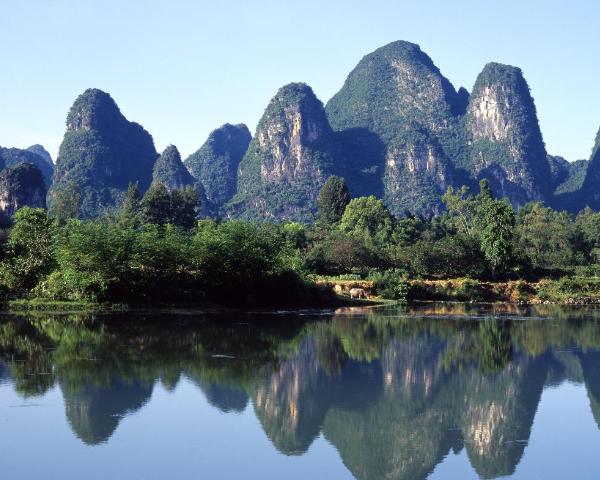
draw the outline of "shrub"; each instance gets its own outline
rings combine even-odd
[[[373,288],[374,293],[384,298],[397,301],[401,303],[406,303],[408,295],[409,287],[404,271],[391,270],[382,273],[374,277]]]

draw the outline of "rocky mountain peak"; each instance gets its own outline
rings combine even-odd
[[[57,191],[65,189],[77,191],[80,197],[80,213],[82,217],[92,217],[105,210],[110,210],[119,206],[130,183],[137,183],[142,193],[151,185],[153,166],[158,156],[152,138],[149,133],[136,123],[128,121],[121,113],[118,107],[109,94],[96,89],[88,89],[76,99],[67,116],[67,129],[60,147],[53,178],[53,184],[48,195],[48,206],[52,211]]]
[[[470,128],[474,138],[486,138],[496,141],[507,140],[515,121],[515,109],[534,110],[533,101],[528,93],[529,89],[520,69],[512,66],[495,63],[488,63],[476,80],[468,110],[469,116]]]
[[[208,138],[198,151],[189,156],[184,163],[189,171],[203,187],[208,201],[213,209],[218,210],[235,195],[237,186],[237,172],[239,164],[247,150],[252,138],[250,132],[245,124],[226,124],[211,132]]]
[[[403,41],[397,41],[380,48],[365,56],[349,75],[343,87],[327,104],[327,113],[332,126],[336,130],[365,127],[376,133],[385,141],[393,138],[398,124],[406,120],[415,121],[432,130],[444,129],[448,123],[448,117],[463,112],[465,103],[464,92],[458,95],[451,83],[444,77],[428,55],[423,52],[418,45]]]
[[[324,112],[322,103],[318,100],[309,86],[299,83],[294,83],[283,87],[271,101],[265,114],[258,125],[256,136],[258,147],[262,152],[269,152],[269,155],[261,165],[260,172],[262,179],[273,182],[292,181],[301,176],[305,175],[319,166],[307,164],[304,149],[316,144],[331,132]]]
[[[448,79],[444,77],[428,55],[423,52],[418,45],[403,41],[388,44],[365,56],[349,75],[342,88],[327,104],[326,111],[333,128],[342,140],[341,155],[346,172],[337,173],[346,178],[351,191],[382,196],[392,212],[398,215],[409,212],[427,215],[442,210],[441,195],[454,180],[451,165],[453,139],[458,130],[458,117],[465,111],[469,96],[464,88],[457,92]],[[370,176],[370,172],[379,177],[380,187]],[[372,185],[372,192],[364,191],[362,185]]]
[[[9,148],[0,147],[0,169],[7,167],[14,167],[24,163],[35,165],[43,174],[46,189],[50,187],[52,180],[54,166],[53,166],[52,162],[48,163],[46,158],[42,155],[29,149]]]
[[[46,208],[46,187],[43,175],[38,167],[29,163],[23,163],[17,165],[8,167],[0,172],[0,211],[5,218],[9,218],[13,216],[17,210],[25,206],[29,206],[33,208]]]
[[[36,154],[46,161],[49,165],[53,167],[54,165],[52,158],[48,151],[41,145],[40,144],[36,144],[27,148],[26,150]]]
[[[238,194],[234,200],[239,206],[241,201],[248,212],[263,212],[256,214],[270,219],[276,213],[284,218],[307,219],[316,211],[316,199],[320,188],[333,169],[332,143],[332,133],[322,104],[308,85],[301,83],[292,83],[281,88],[270,102],[258,124],[256,132],[239,167],[238,182]]]
[[[76,100],[69,111],[66,122],[68,131],[73,131],[81,129],[95,129],[108,128],[114,123],[120,123],[125,120],[116,103],[109,94],[99,89],[92,88],[84,91]]]
[[[178,149],[173,145],[169,145],[158,158],[153,169],[153,182],[158,183],[162,183],[168,191],[185,188],[194,184],[194,179],[185,167],[182,161]]]
[[[488,63],[478,76],[471,94],[466,116],[466,132],[471,149],[470,160],[475,176],[489,179],[493,190],[500,196],[506,196],[517,206],[533,200],[545,200],[551,196],[553,189],[551,172],[537,116],[536,108],[527,83],[520,68],[498,63]]]

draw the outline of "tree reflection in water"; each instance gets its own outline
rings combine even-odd
[[[124,416],[145,407],[157,382],[173,392],[183,377],[198,387],[211,405],[225,413],[240,413],[251,405],[266,435],[281,453],[301,456],[321,433],[335,447],[348,469],[359,479],[425,479],[450,451],[466,450],[470,463],[482,479],[512,474],[523,455],[543,389],[565,381],[585,383],[594,417],[600,426],[600,323],[593,309],[521,308],[511,306],[479,307],[433,304],[408,310],[384,309],[341,311],[331,315],[210,314],[114,315],[49,315],[7,316],[0,318],[0,382],[10,382],[21,397],[40,396],[56,385],[62,392],[68,421],[75,435],[89,446],[107,442]]]

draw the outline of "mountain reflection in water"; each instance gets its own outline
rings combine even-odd
[[[21,398],[41,397],[57,386],[62,393],[66,417],[73,434],[88,446],[108,443],[124,417],[148,405],[157,382],[174,395],[182,378],[196,386],[214,408],[230,416],[252,407],[264,433],[278,451],[287,455],[303,455],[320,435],[334,446],[347,469],[358,479],[425,479],[450,452],[465,451],[471,465],[481,479],[512,475],[525,453],[543,388],[569,382],[585,385],[593,417],[600,426],[600,312],[594,309],[522,308],[511,306],[479,307],[433,304],[407,310],[387,308],[341,310],[330,315],[260,314],[188,314],[50,315],[4,316],[0,318],[0,384],[8,383]]]

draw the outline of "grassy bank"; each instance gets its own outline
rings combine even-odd
[[[438,280],[430,280],[420,279],[406,280],[406,301],[450,301],[473,302],[502,302],[532,304],[554,303],[561,304],[600,304],[600,277],[584,277],[574,276],[557,279],[544,279],[534,282],[523,280],[515,280],[500,282],[485,281],[468,278],[462,278]],[[375,299],[379,297],[377,293],[376,282],[368,280],[353,280],[330,278],[320,278],[318,283],[335,290],[342,295],[349,295],[350,288],[363,288],[369,297]]]

